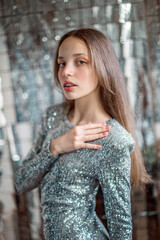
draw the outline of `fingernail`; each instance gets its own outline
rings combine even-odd
[[[111,126],[106,126],[106,129],[109,130],[111,129]]]
[[[103,147],[100,145],[97,146],[98,150],[99,149]]]
[[[103,135],[106,136],[109,134],[106,132],[104,132]]]

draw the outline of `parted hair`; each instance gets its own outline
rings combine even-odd
[[[79,29],[73,30],[63,35],[60,40],[58,44],[55,56],[54,69],[54,77],[57,85],[59,85],[58,74],[59,66],[57,62],[59,48],[64,40],[69,37],[77,38],[83,41],[86,45],[89,51],[90,58],[91,64],[99,81],[100,87],[100,93],[102,104],[105,110],[110,116],[118,121],[127,131],[131,133],[135,141],[135,147],[133,152],[131,155],[131,184],[134,190],[135,189],[140,186],[144,183],[148,183],[152,181],[150,176],[147,172],[145,167],[140,149],[138,146],[137,140],[135,132],[135,119],[133,111],[129,102],[129,98],[127,92],[124,75],[123,74],[117,57],[111,42],[109,38],[101,32],[97,30],[90,28],[83,28]],[[68,101],[71,109],[74,105],[74,101]]]

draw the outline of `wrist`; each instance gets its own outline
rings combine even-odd
[[[55,140],[52,140],[49,147],[49,150],[52,155],[57,156],[59,155],[59,153],[55,143]]]

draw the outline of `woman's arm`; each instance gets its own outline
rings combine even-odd
[[[125,146],[121,145],[113,145],[109,151],[109,146],[103,146],[103,150],[101,149],[103,152],[102,156],[105,158],[101,160],[101,165],[98,176],[101,187],[103,192],[105,212],[107,220],[107,225],[109,230],[110,240],[132,240],[132,228],[131,205],[131,192],[130,179],[131,161],[130,156],[131,150],[134,146],[134,144]]]
[[[41,126],[36,139],[34,142],[32,147],[29,153],[25,159],[22,163],[22,165],[17,171],[15,175],[15,184],[18,191],[19,192],[29,191],[38,186],[38,185],[43,177],[57,158],[57,157],[52,155],[49,150],[49,145],[50,143],[46,141],[44,142],[45,139],[47,134],[48,129],[47,128],[47,111],[46,113],[43,117]]]

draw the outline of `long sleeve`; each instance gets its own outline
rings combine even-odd
[[[52,155],[49,150],[49,144],[51,139],[48,138],[47,134],[48,130],[47,121],[47,110],[43,117],[42,121],[41,126],[36,139],[33,144],[31,149],[26,158],[23,160],[22,165],[17,171],[15,175],[15,184],[18,191],[18,192],[22,192],[29,191],[38,186],[38,185],[43,177],[49,170],[49,169],[54,162],[57,158]]]
[[[132,228],[131,205],[131,197],[130,190],[131,192],[130,179],[131,162],[130,155],[133,150],[134,146],[133,140],[130,144],[119,144],[115,143],[110,149],[108,145],[103,144],[103,151],[102,149],[103,154],[100,154],[100,166],[98,176],[99,181],[103,192],[105,212],[107,220],[107,224],[109,231],[110,240],[132,240]]]

